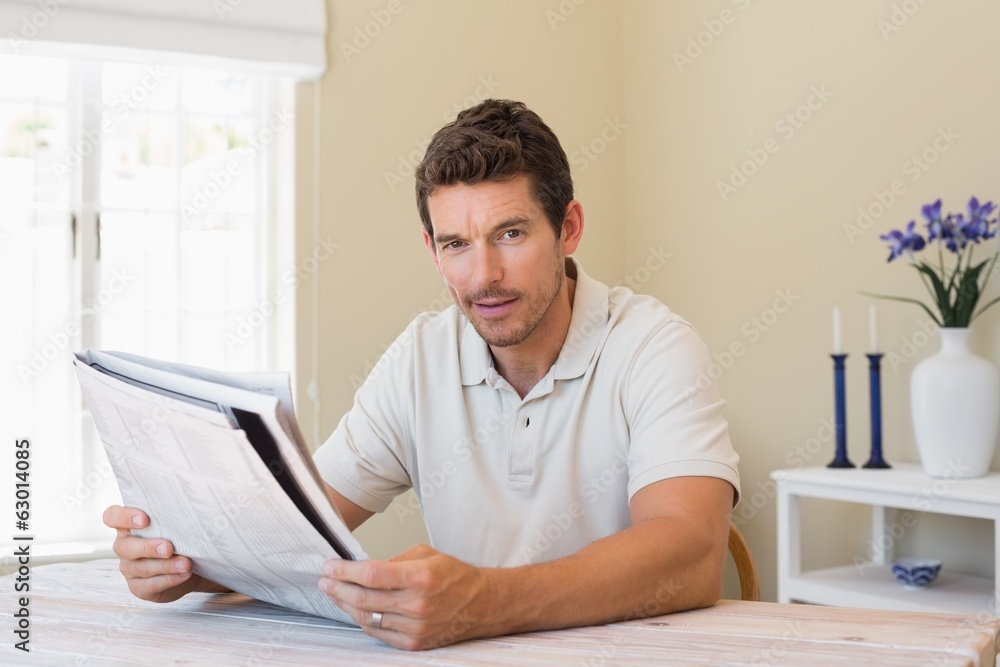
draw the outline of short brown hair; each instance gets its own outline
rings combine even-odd
[[[488,99],[478,105],[462,111],[455,120],[442,128],[434,135],[421,162],[416,169],[416,196],[419,213],[425,230],[433,239],[433,228],[428,209],[428,198],[440,187],[459,184],[474,185],[483,182],[503,182],[523,174],[527,176],[531,190],[559,238],[566,208],[573,197],[573,184],[567,157],[554,133],[541,119],[522,102]]]

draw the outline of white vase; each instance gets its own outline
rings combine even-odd
[[[951,478],[967,478],[983,476],[988,472],[996,446],[1000,416],[1000,376],[992,363],[972,353],[968,347],[969,328],[940,328],[941,350],[917,364],[913,371],[910,384],[912,417],[916,442],[924,470],[930,477]]]

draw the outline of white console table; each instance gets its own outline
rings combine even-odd
[[[985,477],[967,480],[929,478],[917,464],[893,464],[893,468],[883,470],[811,468],[773,471],[770,476],[777,484],[778,575],[778,598],[780,602],[798,602],[888,610],[999,615],[995,584],[1000,568],[1000,474],[992,473]],[[913,590],[904,588],[891,573],[890,564],[894,556],[894,537],[906,530],[907,516],[895,510],[905,510],[990,519],[994,521],[994,579],[964,575],[950,571],[946,561],[937,580],[925,589]],[[801,563],[800,500],[805,497],[872,505],[871,545],[876,546],[869,553],[861,554],[849,565],[802,572]]]

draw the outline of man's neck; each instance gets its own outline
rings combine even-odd
[[[548,372],[558,357],[568,334],[576,286],[576,281],[568,277],[546,316],[527,340],[518,345],[505,348],[490,348],[497,371],[518,393],[522,400],[530,391]]]

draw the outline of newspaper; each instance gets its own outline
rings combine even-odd
[[[150,516],[150,525],[132,533],[171,540],[177,553],[190,557],[195,573],[250,597],[352,625],[354,621],[317,588],[322,563],[329,558],[368,559],[330,502],[294,418],[288,375],[282,374],[228,374],[116,352],[86,350],[76,353],[74,362],[82,391],[106,450],[126,505],[142,509]]]

